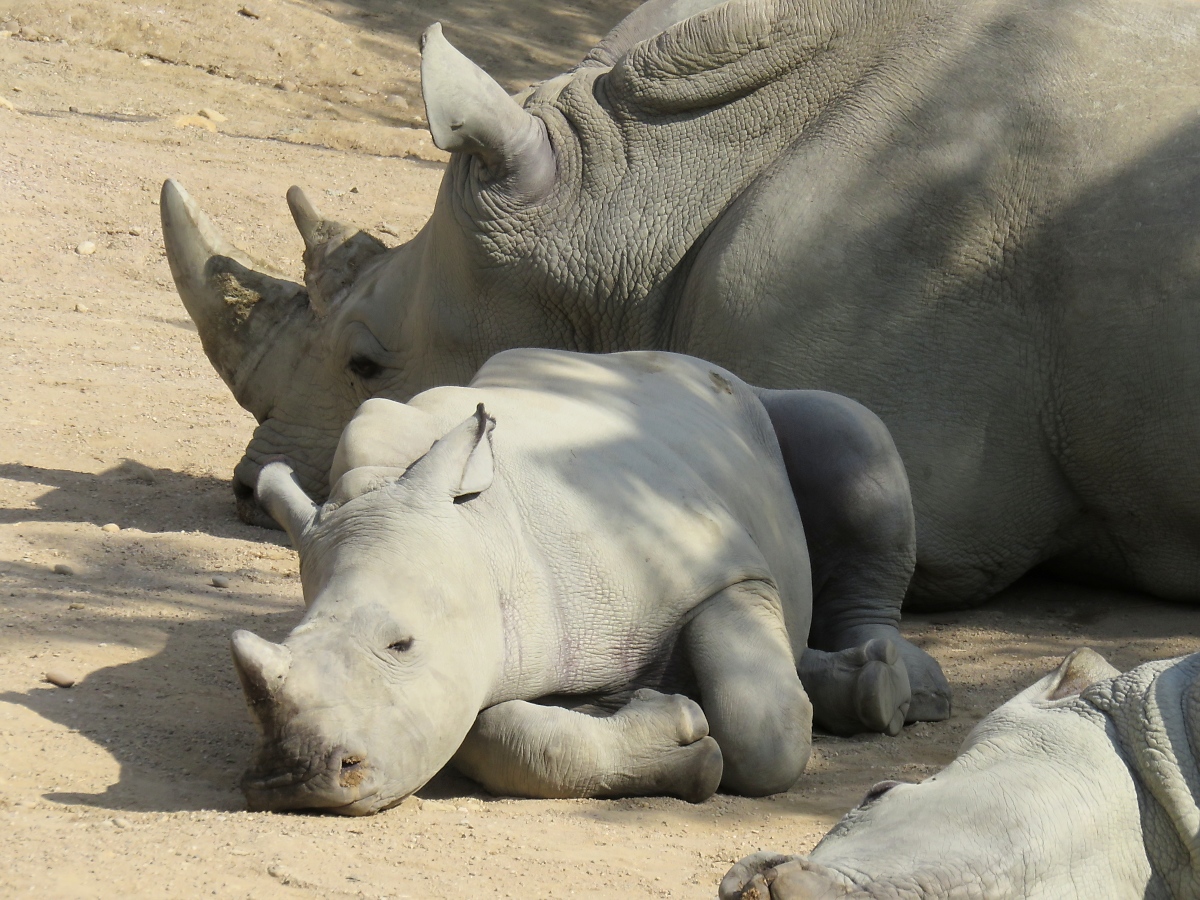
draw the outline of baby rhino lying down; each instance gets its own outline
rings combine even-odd
[[[969,736],[956,761],[921,784],[881,783],[824,838],[808,858],[760,852],[733,867],[720,886],[721,900],[789,900],[939,898],[1041,898],[1048,900],[1129,900],[1200,897],[1200,676],[1200,654],[1146,664],[1122,675],[1090,649],[1073,652],[1057,670],[986,717]]]
[[[441,387],[405,403],[370,399],[347,428],[334,460],[330,500],[319,508],[305,495],[284,463],[271,463],[260,475],[256,495],[298,546],[307,613],[281,645],[238,631],[233,638],[233,659],[264,738],[243,785],[252,809],[320,808],[357,815],[388,807],[419,788],[448,761],[496,792],[540,797],[663,793],[700,800],[719,787],[754,795],[785,790],[799,777],[809,756],[812,719],[835,731],[898,731],[906,718],[942,718],[948,713],[948,690],[936,662],[900,638],[895,625],[914,559],[912,512],[902,465],[879,419],[846,399],[817,392],[756,392],[728,372],[685,356],[650,352],[599,356],[524,349],[490,359],[468,387]]]

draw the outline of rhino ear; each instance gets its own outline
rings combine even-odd
[[[480,402],[474,414],[452,430],[433,445],[429,452],[414,465],[411,471],[414,477],[429,485],[432,490],[446,493],[457,502],[473,497],[491,486],[494,476],[494,461],[491,443],[491,435],[496,423]]]
[[[1038,694],[1046,701],[1054,701],[1066,699],[1079,695],[1082,691],[1094,683],[1121,675],[1120,671],[1107,662],[1101,655],[1089,648],[1083,647],[1075,650],[1065,658],[1056,671],[1035,685]]]
[[[314,519],[317,507],[300,486],[292,469],[286,463],[277,461],[266,465],[259,473],[255,493],[257,501],[288,534],[294,546],[298,546],[300,537]]]
[[[553,183],[556,171],[554,155],[544,123],[520,107],[502,87],[445,39],[440,23],[434,23],[422,36],[422,91],[431,134],[436,145],[446,151],[472,154],[478,157],[486,168],[488,181],[503,181],[515,191],[528,197],[543,197]]]

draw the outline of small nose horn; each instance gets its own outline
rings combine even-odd
[[[271,699],[282,685],[291,666],[291,652],[286,646],[270,642],[247,630],[237,630],[231,637],[231,651],[234,663],[248,701],[252,704]]]

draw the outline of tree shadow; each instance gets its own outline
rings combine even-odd
[[[229,480],[149,466],[131,458],[98,474],[14,463],[0,463],[0,479],[48,486],[50,490],[38,497],[33,508],[0,508],[0,525],[34,522],[87,522],[100,526],[111,523],[148,532],[204,531],[214,536],[261,541],[280,541],[279,535],[270,530],[247,525],[235,519],[233,495]]]
[[[565,4],[554,0],[502,0],[496,3],[479,0],[346,0],[324,7],[333,18],[378,32],[388,32],[416,42],[425,29],[435,21],[442,21],[453,44],[512,92],[575,66],[597,40],[640,4],[642,0],[618,0],[614,2],[587,0]]]

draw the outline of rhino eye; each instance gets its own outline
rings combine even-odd
[[[395,652],[402,653],[408,651],[413,646],[413,638],[409,637],[395,642],[386,648]]]
[[[377,377],[383,370],[383,366],[365,355],[356,355],[349,360],[348,368],[352,373],[361,378],[368,380]]]

